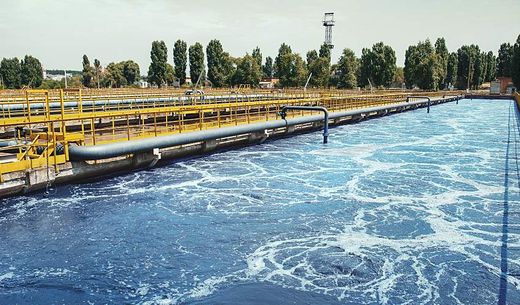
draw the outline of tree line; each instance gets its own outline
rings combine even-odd
[[[511,77],[516,86],[520,88],[520,35],[514,45],[507,43],[502,44],[496,57],[491,51],[483,53],[477,45],[463,45],[455,52],[449,52],[444,38],[438,38],[433,45],[428,39],[408,47],[405,56],[404,68],[397,67],[395,51],[389,46],[381,42],[375,44],[370,48],[364,48],[359,58],[348,48],[344,49],[337,63],[331,63],[331,50],[325,43],[317,50],[308,51],[304,60],[300,54],[293,52],[289,45],[282,43],[275,58],[267,57],[263,60],[262,53],[258,47],[241,57],[232,57],[224,50],[219,40],[211,40],[206,48],[206,57],[201,43],[196,43],[188,48],[186,42],[179,40],[175,42],[173,52],[174,69],[168,67],[167,59],[168,55],[166,44],[162,41],[156,41],[152,43],[151,57],[152,61],[148,73],[149,82],[158,86],[169,84],[168,70],[173,71],[173,78],[178,80],[181,86],[186,82],[186,72],[189,65],[191,81],[195,83],[201,74],[203,81],[207,79],[214,87],[220,87],[247,84],[257,86],[262,78],[278,78],[280,87],[302,87],[310,76],[308,86],[313,87],[333,87],[351,89],[357,87],[388,87],[405,85],[408,89],[417,88],[427,90],[436,90],[452,88],[463,89],[480,87],[482,83],[491,81],[500,76]],[[205,57],[207,61],[207,73],[206,69]]]
[[[8,59],[4,57],[0,63],[0,88],[2,87],[14,89],[19,89],[23,87],[29,87],[36,88],[41,86],[43,81],[43,71],[41,63],[38,59],[27,54],[21,61],[17,57]]]
[[[515,86],[520,89],[520,34],[514,44],[507,43],[501,44],[496,57],[492,51],[484,52],[475,44],[462,46],[455,52],[449,52],[444,38],[439,38],[432,44],[428,39],[411,46],[406,50],[404,67],[397,67],[395,51],[389,46],[380,41],[369,48],[363,48],[359,58],[348,48],[343,50],[338,62],[332,64],[330,47],[324,44],[317,50],[307,51],[305,58],[293,51],[289,45],[282,43],[275,58],[268,56],[264,59],[261,51],[258,47],[241,57],[234,57],[225,51],[219,40],[211,40],[205,48],[197,42],[190,46],[183,40],[177,40],[173,46],[173,66],[168,61],[168,49],[164,41],[153,41],[150,53],[151,62],[145,79],[151,84],[159,87],[185,84],[188,70],[192,82],[208,82],[214,87],[223,87],[245,84],[258,86],[262,78],[279,78],[279,87],[303,87],[308,80],[308,87],[333,87],[349,89],[360,87],[402,87],[435,90],[451,88],[463,89],[480,87],[482,83],[491,81],[498,77],[512,77]],[[122,87],[135,85],[141,78],[139,65],[131,60],[114,63],[109,63],[104,69],[96,58],[92,66],[88,56],[84,54],[82,62],[83,69],[81,74],[71,85],[90,87]],[[28,55],[21,62],[16,58],[2,60],[0,66],[0,80],[5,88],[12,88],[49,86],[43,79],[43,73],[40,60]]]

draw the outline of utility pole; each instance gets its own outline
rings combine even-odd
[[[307,87],[312,76],[312,74],[311,72],[306,82],[304,87],[304,91],[306,91]]]
[[[65,69],[64,71],[64,75],[65,85],[65,89],[67,89],[68,88],[67,83],[67,73]]]

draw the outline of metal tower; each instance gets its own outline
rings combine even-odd
[[[325,42],[323,42],[331,48],[331,50],[334,46],[332,43],[332,28],[335,24],[334,17],[334,13],[330,12],[332,13],[325,13],[324,16],[323,21],[323,25],[325,28]]]

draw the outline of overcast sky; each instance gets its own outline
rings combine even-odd
[[[321,21],[325,12],[335,12],[336,25],[333,30],[333,58],[337,59],[344,47],[351,48],[359,56],[363,47],[369,47],[380,40],[392,46],[396,52],[398,65],[403,65],[405,49],[410,45],[429,38],[433,41],[440,36],[445,37],[450,51],[455,51],[460,45],[476,43],[484,50],[492,50],[495,54],[501,42],[513,42],[520,33],[520,0],[331,0],[325,1],[311,0],[124,0],[0,0],[0,57],[23,57],[26,53],[38,57],[46,69],[81,69],[82,54],[87,54],[92,62],[97,57],[105,67],[109,62],[133,59],[141,65],[141,74],[146,74],[150,60],[149,52],[152,40],[164,40],[169,48],[168,60],[172,62],[173,43],[179,38],[185,40],[190,45],[198,41],[205,45],[213,38],[219,39],[226,50],[233,56],[241,56],[259,45],[264,56],[275,56],[282,41],[288,43],[294,51],[304,55],[309,49],[317,49],[324,40],[324,30]]]

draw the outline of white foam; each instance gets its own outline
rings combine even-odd
[[[10,272],[6,273],[2,275],[0,275],[0,282],[3,282],[1,281],[11,279],[15,276],[14,272]]]

